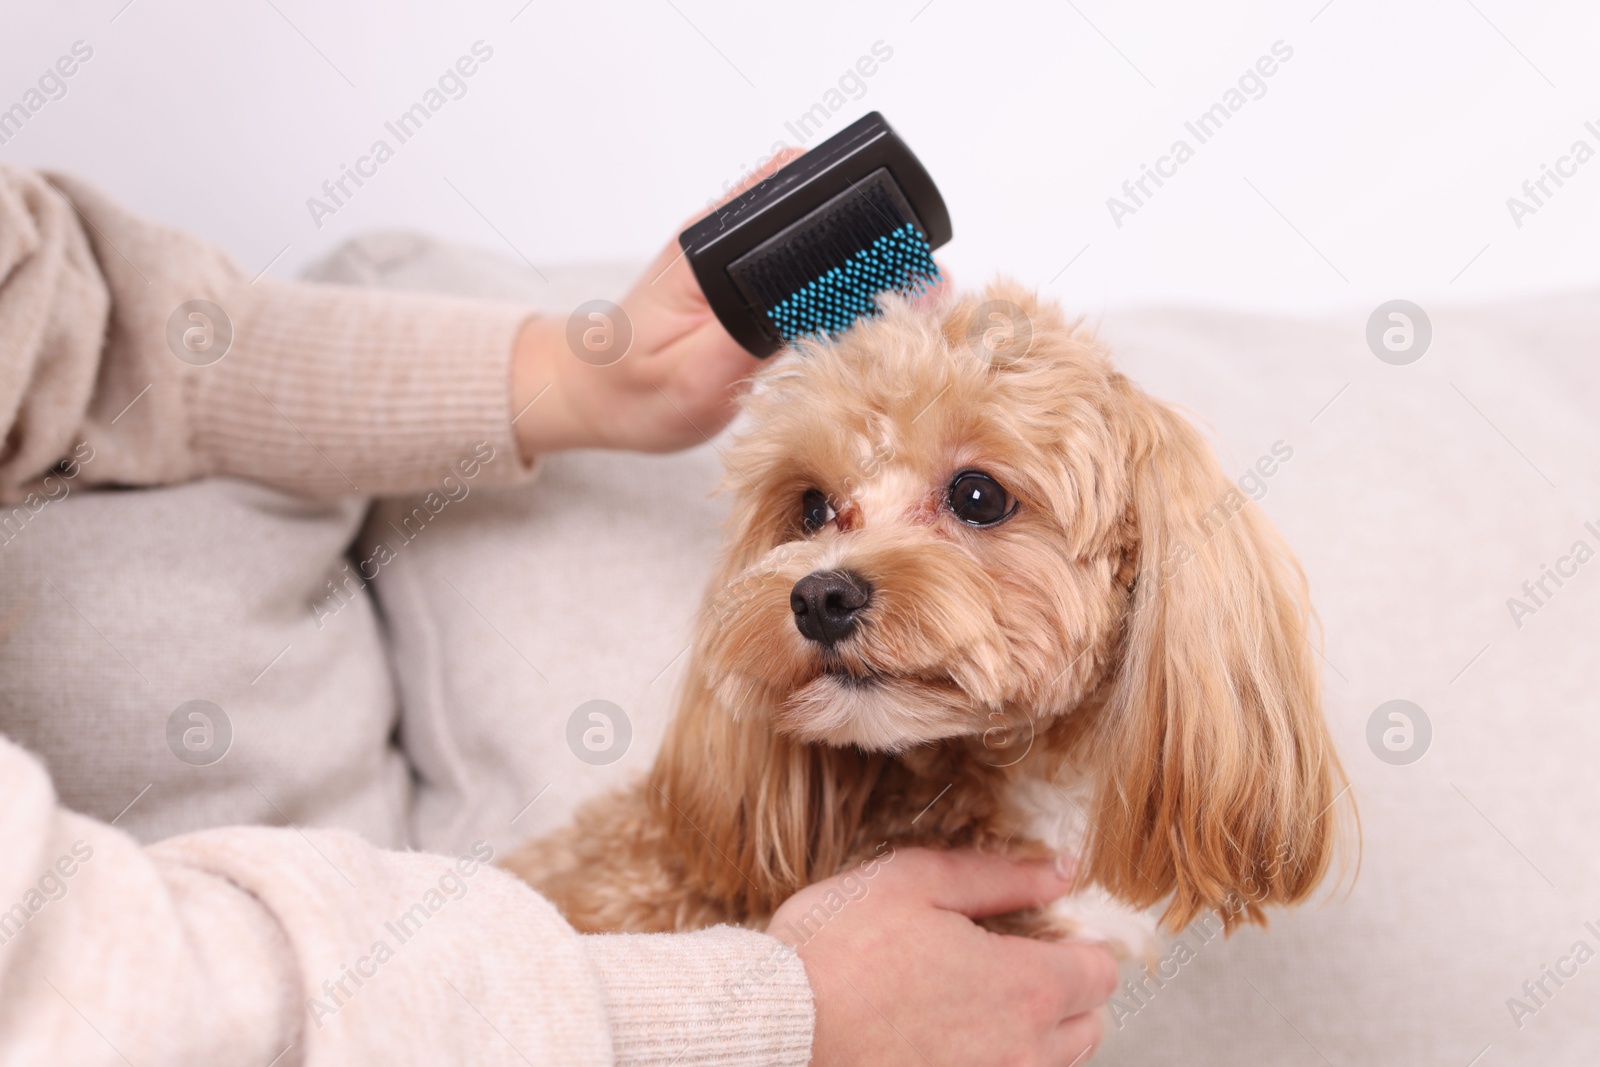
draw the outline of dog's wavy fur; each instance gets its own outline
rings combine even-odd
[[[1053,306],[1007,283],[928,311],[894,300],[837,341],[809,343],[759,374],[746,405],[749,429],[726,454],[733,503],[724,550],[699,619],[687,680],[661,752],[643,783],[584,805],[571,826],[529,846],[507,864],[555,902],[579,930],[666,931],[730,922],[761,926],[787,896],[890,845],[968,846],[1028,856],[1066,847],[1082,855],[1082,877],[1131,912],[1165,901],[1162,923],[1173,931],[1213,908],[1228,926],[1265,920],[1265,907],[1303,901],[1325,876],[1337,837],[1344,778],[1322,717],[1306,580],[1277,533],[1225,476],[1192,425],[1114,370],[1102,345]],[[798,634],[789,591],[807,573],[842,567],[866,577],[875,591],[856,632],[830,654]],[[983,469],[1017,498],[1017,513],[993,528],[973,529],[949,514],[945,487],[961,469]],[[825,492],[838,515],[815,534],[800,529],[800,499],[812,487]],[[996,340],[974,316],[997,301],[1022,313]],[[1089,933],[1068,920],[1018,919],[1027,932]]]

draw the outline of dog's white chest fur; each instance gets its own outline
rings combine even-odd
[[[1089,886],[1054,903],[1051,910],[1074,927],[1073,940],[1105,943],[1123,958],[1152,960],[1159,956],[1163,944],[1154,915],[1123,905],[1097,886]],[[1084,778],[1064,785],[1032,777],[1014,784],[1011,800],[1027,819],[1027,834],[1056,851],[1081,857],[1091,829],[1088,818],[1093,784]]]

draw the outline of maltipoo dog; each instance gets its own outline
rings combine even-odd
[[[1323,720],[1303,573],[1260,511],[1226,478],[1193,426],[1114,370],[1105,348],[1085,330],[1019,288],[1002,285],[929,311],[895,300],[836,340],[807,342],[759,373],[746,405],[748,430],[726,453],[733,500],[723,555],[704,603],[676,716],[652,771],[636,787],[587,803],[570,827],[527,848],[508,862],[583,931],[676,931],[727,922],[760,927],[794,891],[898,846],[967,847],[1025,856],[1067,850],[1081,857],[1080,893],[1047,912],[1007,916],[996,928],[1107,941],[1143,956],[1157,928],[1147,909],[1164,901],[1163,924],[1175,930],[1212,908],[1229,928],[1311,894],[1329,866],[1344,778]]]

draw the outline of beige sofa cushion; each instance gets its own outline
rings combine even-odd
[[[418,846],[447,852],[483,838],[503,850],[564,823],[581,799],[621,783],[648,767],[662,734],[684,661],[690,625],[712,565],[724,503],[711,495],[721,476],[717,453],[710,444],[667,457],[580,451],[543,457],[538,479],[529,486],[475,490],[424,525],[416,520],[420,498],[376,502],[355,555],[370,559],[382,541],[395,555],[371,583],[389,635],[401,701],[399,737],[416,773],[412,836]],[[619,296],[636,271],[623,264],[531,269],[501,257],[404,233],[377,233],[356,239],[307,272],[315,280],[483,295],[524,302],[563,317],[586,299]],[[607,751],[589,751],[581,739],[607,740],[582,705],[604,700],[612,737]],[[423,531],[409,540],[397,530],[408,520]],[[572,722],[579,752],[567,741]]]
[[[54,499],[23,520],[13,511],[0,516],[0,731],[43,757],[67,806],[116,824],[146,842],[190,830],[235,823],[344,826],[387,846],[404,846],[411,793],[409,772],[391,738],[395,722],[394,693],[376,617],[365,597],[320,618],[311,606],[323,600],[367,509],[365,500],[316,505],[247,483],[220,479],[150,490],[81,492],[62,477]]]

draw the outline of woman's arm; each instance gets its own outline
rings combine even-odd
[[[0,166],[0,432],[0,497],[11,500],[83,441],[93,452],[82,474],[91,484],[152,485],[216,474],[246,477],[308,495],[372,495],[420,488],[481,442],[516,456],[508,392],[514,342],[530,312],[519,306],[250,278],[217,249],[180,232],[136,218],[82,182]],[[486,472],[505,481],[521,472],[514,462]]]
[[[490,865],[487,845],[460,857],[382,851],[342,832],[237,827],[185,835],[145,849],[114,828],[60,808],[38,761],[0,739],[0,1007],[0,1061],[23,1063],[126,1064],[484,1064],[807,1063],[813,1016],[805,969],[788,946],[763,934],[724,927],[687,935],[581,938],[526,885]]]
[[[714,1064],[913,1064],[955,1050],[958,1062],[1081,1064],[1100,1037],[1097,1010],[1110,994],[1116,970],[1105,950],[990,935],[965,918],[1048,902],[1070,887],[1051,867],[961,853],[904,852],[864,894],[838,895],[838,878],[804,890],[777,912],[773,927],[795,934],[815,913],[834,917],[794,948],[767,934],[722,926],[690,934],[579,936],[528,886],[489,864],[493,853],[482,844],[460,857],[380,850],[345,832],[233,827],[185,835],[145,848],[114,828],[60,808],[38,760],[0,738],[0,1061],[124,1064],[394,1065],[452,1063],[707,1067]]]
[[[145,486],[220,474],[248,478],[308,496],[386,495],[433,485],[445,468],[485,450],[522,458],[487,472],[502,483],[524,477],[537,454],[569,447],[610,447],[662,451],[696,444],[731,419],[740,382],[758,365],[716,322],[682,254],[669,244],[601,329],[632,338],[624,353],[575,352],[566,317],[540,318],[521,305],[249,277],[221,251],[187,234],[134,216],[80,180],[0,165],[0,440],[0,502],[16,501],[52,466],[69,457],[93,456],[82,472],[87,484]]]

